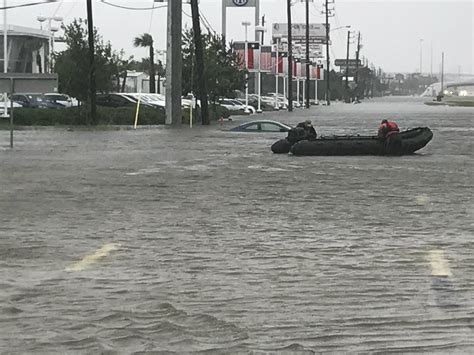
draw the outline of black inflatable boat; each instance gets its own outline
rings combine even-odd
[[[271,148],[274,153],[279,154],[291,153],[298,156],[335,155],[402,155],[411,154],[427,145],[434,135],[428,127],[417,127],[419,128],[410,129],[399,133],[398,139],[387,142],[378,138],[377,136],[362,136],[358,135],[348,136],[323,136],[313,140],[308,140],[305,135],[304,130],[296,128],[288,132],[288,137],[280,140],[274,143]]]

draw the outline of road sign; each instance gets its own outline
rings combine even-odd
[[[326,28],[325,24],[318,24],[314,23],[309,25],[309,35],[310,39],[326,39]],[[306,38],[306,24],[302,23],[292,23],[292,39],[299,39]],[[288,37],[288,23],[274,23],[272,27],[272,33],[275,38],[275,36]]]
[[[257,0],[223,0],[224,2],[225,7],[255,7],[257,4]]]
[[[361,62],[362,61],[358,60],[358,65],[356,59],[349,59],[349,61],[346,61],[346,59],[336,59],[334,65],[335,63],[335,66],[345,67],[347,66],[352,67],[356,67],[357,65],[361,66]]]

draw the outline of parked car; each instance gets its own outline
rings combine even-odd
[[[69,107],[78,106],[78,102],[77,99],[71,97],[65,94],[53,93],[48,93],[44,94],[44,96],[49,99],[49,100],[62,105],[66,107]]]
[[[24,94],[12,94],[11,99],[26,108],[64,108],[65,106],[59,103],[54,102],[46,96],[42,94]]]
[[[231,129],[231,131],[238,132],[251,132],[255,133],[262,132],[286,132],[290,131],[292,127],[277,121],[269,120],[260,120],[256,121],[253,121],[245,123]]]
[[[97,105],[101,106],[110,107],[129,107],[134,106],[136,105],[136,101],[134,99],[126,97],[121,95],[115,94],[97,94],[96,97],[96,101]]]
[[[98,94],[96,97],[96,101],[97,105],[101,106],[110,107],[136,107],[138,102],[138,94],[130,93],[110,93],[108,94]],[[143,107],[147,107],[155,109],[165,113],[165,107],[164,102],[155,101],[151,101],[147,96],[149,94],[142,94],[140,98],[140,105]]]
[[[118,94],[116,95],[121,95],[131,99],[135,102],[139,102],[137,101],[140,100],[140,103],[143,104],[150,105],[156,107],[165,107],[165,102],[164,100],[160,100],[155,97],[151,94],[145,94],[147,93],[142,94],[136,93],[121,93],[123,94]]]
[[[221,99],[220,101],[219,99],[219,104],[225,107],[231,111],[240,111],[254,113],[256,112],[255,108],[251,106],[250,105],[246,106],[239,101],[234,99]]]
[[[4,100],[0,101],[0,114],[2,114],[4,110],[5,104]],[[13,108],[20,108],[24,106],[20,104],[20,103],[13,101]],[[10,100],[9,99],[6,103],[6,106],[8,110],[10,109],[12,104]]]

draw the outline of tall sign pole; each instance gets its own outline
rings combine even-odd
[[[8,73],[8,41],[7,34],[8,30],[7,21],[7,0],[4,0],[3,5],[4,3],[4,31],[3,35],[4,47],[4,54],[3,59],[4,73]],[[5,91],[4,96],[4,110],[3,117],[8,117],[8,110],[7,105],[8,95]]]
[[[329,107],[330,103],[330,68],[329,43],[329,16],[328,1],[330,0],[326,0],[325,3],[326,34],[326,71],[327,75],[326,82],[326,98],[327,104]]]
[[[256,42],[260,42],[260,35],[256,27],[260,25],[260,0],[256,0],[255,5],[255,40]]]
[[[166,125],[180,126],[182,119],[181,96],[182,92],[182,56],[181,52],[182,38],[182,0],[172,0],[168,2],[168,9],[167,48],[166,83]]]
[[[310,63],[309,42],[309,0],[306,0],[306,74],[305,89],[305,93],[306,101],[305,106],[308,110],[310,107],[309,91],[310,85]]]
[[[92,124],[97,124],[96,115],[96,85],[95,62],[94,35],[93,18],[92,0],[87,0],[87,13],[88,33],[89,55],[89,89],[90,111],[90,118]]]
[[[350,36],[351,32],[349,30],[347,33],[347,43],[346,62],[346,69],[345,67],[346,73],[345,84],[346,96],[347,94],[346,98],[347,100],[349,88],[348,82],[349,72],[349,58],[350,40]]]
[[[4,73],[7,73],[8,69],[8,50],[7,33],[8,29],[7,24],[7,0],[4,0],[4,32],[3,36],[4,42]]]
[[[292,43],[292,27],[291,4],[291,0],[287,0],[287,6],[288,28],[288,110],[289,112],[293,111],[292,86],[293,73],[292,72],[293,66]]]

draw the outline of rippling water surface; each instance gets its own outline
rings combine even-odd
[[[17,131],[15,150],[8,150],[8,132],[0,132],[0,353],[74,353],[167,351],[176,353],[202,351],[222,353],[401,352],[474,352],[473,163],[473,109],[425,106],[415,98],[372,100],[359,105],[336,104],[293,113],[267,114],[263,116],[294,124],[311,116],[319,134],[374,132],[381,118],[393,118],[403,127],[430,126],[435,139],[417,155],[402,157],[297,157],[271,154],[270,145],[284,134],[256,134],[231,133],[217,127],[174,130],[163,128],[111,131],[49,129]]]

